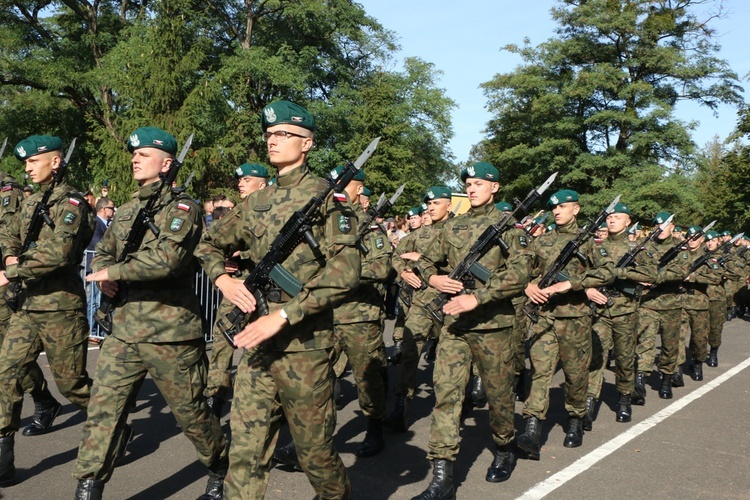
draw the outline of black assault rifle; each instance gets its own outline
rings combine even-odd
[[[374,208],[368,208],[367,212],[367,216],[363,222],[358,226],[357,246],[365,256],[369,251],[363,243],[363,239],[371,230],[371,225],[374,220],[384,217],[403,192],[405,188],[405,184],[402,184],[390,199],[385,199],[385,193],[382,194]]]
[[[160,174],[161,184],[158,190],[154,192],[137,214],[122,250],[116,262],[121,263],[127,260],[130,255],[139,250],[145,236],[149,230],[158,237],[160,233],[159,229],[154,223],[154,217],[161,208],[157,205],[165,190],[171,189],[191,145],[194,134],[191,134],[186,141],[178,157],[172,161],[169,171],[165,174]],[[102,294],[99,308],[94,316],[95,321],[106,334],[110,334],[112,330],[112,315],[115,309],[123,305],[127,299],[127,287],[125,282],[119,280],[117,293],[112,297]]]
[[[312,233],[312,227],[319,214],[319,210],[333,190],[340,194],[375,150],[380,139],[379,137],[373,141],[354,163],[347,162],[342,173],[334,180],[330,175],[326,177],[327,187],[307,202],[304,207],[294,212],[284,225],[272,243],[268,251],[252,270],[244,282],[244,286],[254,295],[256,302],[255,310],[251,315],[262,316],[270,314],[266,297],[270,289],[277,286],[293,298],[302,289],[303,285],[281,265],[303,240],[314,250],[321,246]],[[234,307],[232,311],[217,322],[219,329],[231,345],[235,347],[234,338],[250,318],[238,307]]]
[[[28,227],[27,233],[18,256],[21,256],[31,248],[36,242],[45,224],[54,229],[55,225],[49,214],[52,205],[49,201],[54,189],[63,179],[71,156],[76,144],[76,139],[74,138],[69,147],[65,157],[61,162],[53,175],[52,181],[50,185],[43,195],[42,200],[35,205],[34,211]],[[17,311],[19,304],[19,296],[22,289],[22,283],[19,279],[10,283],[6,292],[5,299],[8,305],[14,312]]]
[[[679,254],[687,243],[698,239],[713,227],[717,221],[715,220],[708,225],[701,229],[701,230],[690,236],[684,241],[678,243],[665,252],[659,260],[658,269],[661,270]]]
[[[691,266],[688,275],[691,274],[707,263],[709,259],[715,255],[721,254],[725,254],[729,251],[736,241],[743,237],[745,233],[739,233],[729,240],[720,245],[715,252],[705,253],[695,260]],[[724,256],[717,260],[722,267],[724,267],[725,263],[731,256]]]
[[[568,242],[555,260],[543,276],[538,285],[540,289],[546,288],[558,281],[563,281],[569,278],[562,272],[568,263],[575,257],[579,258],[581,261],[586,262],[587,258],[579,252],[580,247],[590,238],[594,236],[595,232],[606,219],[607,216],[613,212],[617,203],[619,202],[621,195],[618,195],[608,207],[599,212],[594,220],[588,225],[572,240]],[[524,312],[535,325],[538,322],[540,305],[529,301],[524,307]]]
[[[489,280],[492,272],[478,262],[489,250],[498,244],[506,253],[509,248],[501,236],[509,229],[515,226],[515,222],[519,216],[529,211],[531,207],[549,187],[558,175],[556,171],[538,189],[532,189],[523,201],[515,200],[516,206],[512,213],[506,213],[500,221],[487,227],[470,249],[468,253],[447,277],[464,283],[465,289],[471,286],[475,278],[485,283]],[[424,306],[437,324],[442,325],[444,320],[443,306],[455,295],[443,292],[430,303]]]

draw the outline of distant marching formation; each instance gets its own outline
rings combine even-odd
[[[370,206],[363,165],[376,150],[378,138],[358,157],[318,179],[308,168],[307,157],[314,144],[315,120],[305,108],[281,99],[264,107],[260,120],[275,178],[261,164],[242,164],[235,173],[242,202],[206,228],[201,207],[173,184],[191,145],[192,135],[179,152],[175,137],[157,127],[140,127],[126,141],[138,190],[116,213],[98,245],[86,281],[99,287],[103,298],[94,319],[105,336],[92,380],[86,370],[88,326],[79,267],[97,221],[87,201],[63,179],[76,141],[65,151],[58,137],[30,136],[13,149],[39,191],[26,198],[18,181],[1,172],[0,234],[2,303],[0,312],[0,484],[15,480],[14,447],[25,392],[35,401],[35,413],[23,436],[49,433],[62,405],[51,395],[36,359],[45,350],[59,392],[87,414],[75,466],[76,499],[98,499],[134,434],[127,417],[146,375],[151,376],[209,473],[204,499],[263,498],[274,461],[305,472],[319,499],[347,499],[355,496],[342,460],[333,445],[340,377],[350,365],[368,430],[355,455],[376,456],[385,446],[384,428],[406,433],[422,349],[434,363],[433,379],[435,398],[427,456],[434,470],[430,485],[417,499],[454,499],[453,464],[460,450],[460,422],[473,408],[488,406],[494,455],[485,477],[490,483],[509,480],[519,458],[541,459],[541,428],[549,407],[550,384],[559,361],[565,374],[565,408],[570,418],[564,446],[578,448],[593,425],[610,356],[615,360],[616,422],[631,422],[633,405],[646,404],[646,381],[657,363],[660,399],[673,398],[673,388],[683,386],[683,364],[694,381],[703,380],[703,366],[717,367],[723,322],[744,310],[749,238],[691,225],[683,236],[671,213],[657,212],[650,232],[645,236],[619,196],[584,227],[578,226],[579,196],[574,190],[560,189],[546,199],[555,224],[530,211],[556,179],[556,173],[514,205],[493,200],[501,187],[497,168],[481,161],[460,172],[471,209],[455,216],[448,187],[433,186],[407,215],[410,231],[395,245],[382,222],[404,188]],[[222,293],[210,362],[206,355],[199,304],[191,284],[199,264]],[[387,356],[382,334],[385,317],[396,318],[393,349]],[[397,366],[393,410],[387,414],[388,364]],[[231,394],[231,441],[224,436],[219,419]],[[515,401],[523,401],[524,430],[517,434],[514,427]],[[293,442],[276,447],[279,427],[286,422]],[[244,349],[233,382],[231,361],[236,347]],[[662,338],[657,362],[656,337]]]

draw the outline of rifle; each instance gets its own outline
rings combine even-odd
[[[252,270],[244,282],[244,286],[254,295],[256,302],[255,310],[252,315],[262,316],[270,314],[266,296],[272,287],[277,286],[293,297],[301,291],[303,284],[281,266],[303,240],[315,251],[321,246],[312,233],[312,226],[321,206],[325,203],[331,192],[341,193],[375,150],[381,137],[379,137],[372,141],[355,162],[347,162],[343,171],[336,179],[326,175],[327,186],[323,191],[314,196],[300,209],[294,212],[284,225],[270,246],[269,250]],[[232,311],[216,323],[219,329],[231,345],[235,348],[234,338],[240,331],[245,323],[246,315],[239,307],[234,307]]]
[[[456,214],[460,209],[462,205],[464,200],[460,200],[454,209],[451,210],[449,214],[449,218],[451,218],[455,216]]]
[[[540,210],[538,213],[531,218],[532,222],[529,226],[524,228],[528,236],[533,237],[533,233],[542,225],[534,222],[534,221],[546,213],[545,212],[544,210]]]
[[[370,252],[363,243],[363,238],[370,232],[372,222],[378,218],[382,218],[388,211],[402,194],[406,184],[402,184],[390,199],[385,199],[385,193],[382,194],[374,208],[368,208],[367,216],[363,222],[359,225],[356,245],[365,256]]]
[[[683,248],[688,242],[696,240],[702,236],[715,225],[717,221],[715,220],[703,228],[699,231],[692,235],[683,242],[678,243],[669,249],[659,260],[658,269],[661,270],[681,252]]]
[[[116,262],[120,263],[125,261],[130,255],[139,249],[149,229],[157,238],[161,232],[154,222],[154,217],[160,209],[157,205],[165,190],[171,189],[191,145],[194,134],[191,134],[186,141],[179,155],[172,163],[169,170],[166,174],[160,174],[161,183],[158,190],[154,192],[137,214],[122,250]],[[127,288],[125,282],[119,281],[118,290],[113,298],[102,294],[99,308],[94,316],[94,320],[106,334],[110,334],[112,330],[112,314],[116,308],[125,304],[127,297]]]
[[[504,252],[508,252],[508,246],[501,236],[509,229],[514,226],[518,216],[522,213],[527,213],[531,207],[549,187],[558,175],[556,171],[538,189],[532,189],[523,201],[513,200],[516,205],[513,212],[505,214],[500,221],[487,227],[470,249],[468,253],[447,277],[451,279],[463,282],[466,288],[472,287],[475,277],[485,283],[490,279],[491,271],[479,263],[480,259],[491,249],[496,245],[500,246]],[[430,303],[424,306],[438,325],[444,324],[444,314],[441,308],[455,295],[443,292]]]
[[[35,205],[34,211],[28,227],[28,230],[20,251],[18,256],[21,256],[33,246],[34,246],[45,224],[54,229],[55,225],[49,214],[52,205],[49,201],[56,186],[61,183],[66,171],[68,163],[76,144],[76,138],[74,138],[70,145],[64,158],[53,175],[52,181],[50,185],[43,195],[42,200]],[[22,289],[22,282],[18,280],[10,283],[6,292],[5,299],[8,305],[14,312],[18,310],[19,302],[19,296]]]
[[[645,247],[649,243],[655,240],[666,228],[673,220],[675,214],[672,214],[668,219],[654,229],[642,243],[635,246],[622,257],[617,263],[615,267],[618,268],[625,268],[637,265],[636,264],[635,260],[637,256]],[[607,303],[603,306],[592,301],[592,314],[596,309],[598,307],[612,307],[613,303],[611,293],[607,287],[601,287],[597,290],[606,296],[607,296]],[[635,295],[635,290],[633,292]]]
[[[693,262],[688,273],[688,275],[693,273],[707,262],[709,258],[715,254],[725,254],[729,251],[736,241],[743,237],[745,233],[739,233],[729,240],[720,245],[715,252],[705,253]],[[725,267],[725,262],[732,258],[732,253],[717,260],[722,267]]]
[[[195,174],[195,170],[193,170],[189,175],[184,184],[180,187],[173,188],[173,192],[178,193],[182,193],[187,191],[191,184]]]
[[[607,208],[600,211],[592,222],[588,225],[572,240],[568,242],[555,260],[543,276],[538,285],[540,289],[546,288],[558,281],[562,281],[569,278],[562,271],[575,256],[584,261],[588,259],[579,252],[580,247],[590,238],[594,235],[596,231],[608,215],[612,213],[620,199],[621,195],[618,195]],[[538,322],[540,305],[529,301],[524,307],[524,312],[535,325]]]
[[[0,148],[0,161],[2,158],[7,145],[7,137],[6,137],[3,142],[1,147]]]

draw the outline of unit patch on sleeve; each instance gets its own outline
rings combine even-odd
[[[5,196],[7,197],[3,197],[2,204],[3,207],[5,207],[9,205],[10,203],[10,196]]]
[[[524,248],[528,246],[528,239],[526,235],[519,235],[519,244]]]
[[[64,223],[67,225],[72,225],[75,221],[77,219],[77,215],[75,213],[68,211],[67,210],[64,216]]]
[[[190,211],[190,206],[187,204],[182,203],[178,203],[177,207],[178,209],[183,211],[188,212]]]
[[[346,234],[350,232],[352,228],[351,224],[350,217],[339,213],[338,218],[338,227],[341,233]]]
[[[173,232],[178,232],[183,226],[184,220],[177,217],[174,217],[171,222],[170,225],[170,230]]]
[[[603,257],[607,257],[608,255],[608,254],[605,248],[601,247],[599,247],[598,250],[601,256]]]
[[[384,243],[384,239],[381,237],[379,237],[375,239],[375,245],[377,249],[381,249],[384,248],[385,244]]]

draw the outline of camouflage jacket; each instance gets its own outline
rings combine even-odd
[[[114,310],[112,335],[125,342],[172,342],[189,340],[202,337],[199,302],[194,291],[194,274],[197,268],[192,254],[204,229],[201,208],[187,195],[174,193],[169,189],[159,198],[154,223],[159,229],[159,237],[148,230],[138,250],[128,255],[122,262],[118,262],[138,213],[146,204],[151,195],[161,187],[161,181],[139,187],[132,200],[120,207],[105,234],[97,245],[91,269],[95,272],[108,267],[109,280],[121,282],[127,301],[124,305]]]
[[[361,255],[361,274],[359,284],[334,311],[334,324],[345,324],[381,321],[383,313],[383,304],[382,285],[388,277],[391,267],[391,245],[386,235],[376,226],[367,232],[361,241],[369,252],[365,255]],[[367,216],[360,204],[354,206],[357,216],[363,219]]]
[[[696,310],[709,310],[709,298],[707,292],[709,285],[721,286],[722,280],[722,272],[715,258],[710,258],[706,263],[694,271],[686,280],[683,285],[685,292],[681,294],[682,305],[683,309]],[[683,253],[687,254],[687,260],[690,266],[706,253],[700,248],[693,251],[685,250]]]
[[[563,270],[571,282],[571,289],[566,293],[554,295],[547,304],[542,305],[539,310],[541,315],[558,318],[575,317],[582,317],[590,314],[589,301],[584,289],[604,286],[613,282],[618,275],[611,256],[601,248],[597,249],[593,240],[589,237],[579,250],[585,261],[574,257]],[[533,241],[529,248],[531,259],[531,281],[537,284],[556,260],[567,243],[578,236],[579,228],[575,218],[571,223],[541,235]]]
[[[22,188],[13,177],[9,176],[0,170],[0,226],[5,226],[9,224],[12,219],[19,210],[24,199],[24,194]],[[0,255],[0,269],[4,269],[4,258]]]
[[[44,224],[37,240],[27,252],[20,254],[34,211],[50,184],[42,185],[40,192],[22,200],[19,213],[0,228],[0,247],[3,257],[16,256],[20,259],[17,265],[7,266],[6,275],[10,281],[22,280],[25,288],[21,298],[21,309],[35,311],[52,311],[81,309],[85,304],[84,287],[78,270],[85,250],[93,234],[95,216],[83,198],[69,185],[62,183],[55,187],[49,201],[52,206],[49,215],[54,224],[54,228]]]
[[[271,312],[283,308],[288,317],[289,324],[263,345],[275,351],[296,351],[325,349],[333,346],[332,327],[333,323],[332,308],[342,302],[360,280],[361,260],[356,245],[357,216],[347,201],[340,202],[332,195],[326,202],[319,217],[311,229],[320,245],[316,251],[304,242],[299,244],[282,266],[303,284],[303,290],[293,298],[283,294],[280,303],[269,303]],[[206,232],[196,251],[196,255],[207,274],[214,281],[225,272],[224,256],[231,249],[246,250],[252,261],[259,262],[266,254],[282,227],[293,213],[325,189],[325,181],[312,175],[306,164],[278,177],[277,183],[249,195],[232,211],[219,221],[214,221],[210,232]]]
[[[422,227],[416,231],[409,234],[404,240],[408,245],[402,246],[400,242],[393,254],[392,263],[400,278],[400,273],[407,269],[412,269],[419,275],[419,269],[414,261],[405,260],[400,257],[401,254],[412,252],[416,252],[423,255],[432,242],[436,237],[440,228],[444,225],[446,221],[441,221]],[[412,293],[411,301],[413,306],[418,307],[422,307],[429,303],[437,297],[438,293],[435,289],[429,286],[422,290],[412,290],[408,284],[402,283],[402,287],[407,287],[407,290]],[[438,274],[448,274],[443,270],[438,270]]]
[[[683,245],[683,251],[658,271],[657,279],[649,282],[652,286],[645,288],[638,305],[653,310],[672,310],[681,308],[681,300],[680,295],[683,290],[683,282],[689,270],[688,256]],[[658,265],[659,258],[672,247],[680,242],[674,237],[661,240],[657,239],[649,243],[643,252],[647,258],[651,259]]]
[[[476,296],[479,305],[475,310],[454,316],[446,316],[446,326],[453,331],[472,331],[476,332],[511,327],[514,321],[515,311],[510,299],[528,284],[528,256],[516,238],[506,232],[502,237],[509,248],[509,255],[504,254],[500,246],[495,246],[478,261],[491,272],[489,280],[484,283],[477,279],[475,289],[466,291]],[[418,265],[421,276],[427,281],[441,269],[448,274],[462,261],[475,241],[477,241],[486,228],[501,218],[493,203],[483,207],[471,208],[467,213],[447,220],[437,233],[433,241],[422,255]]]

